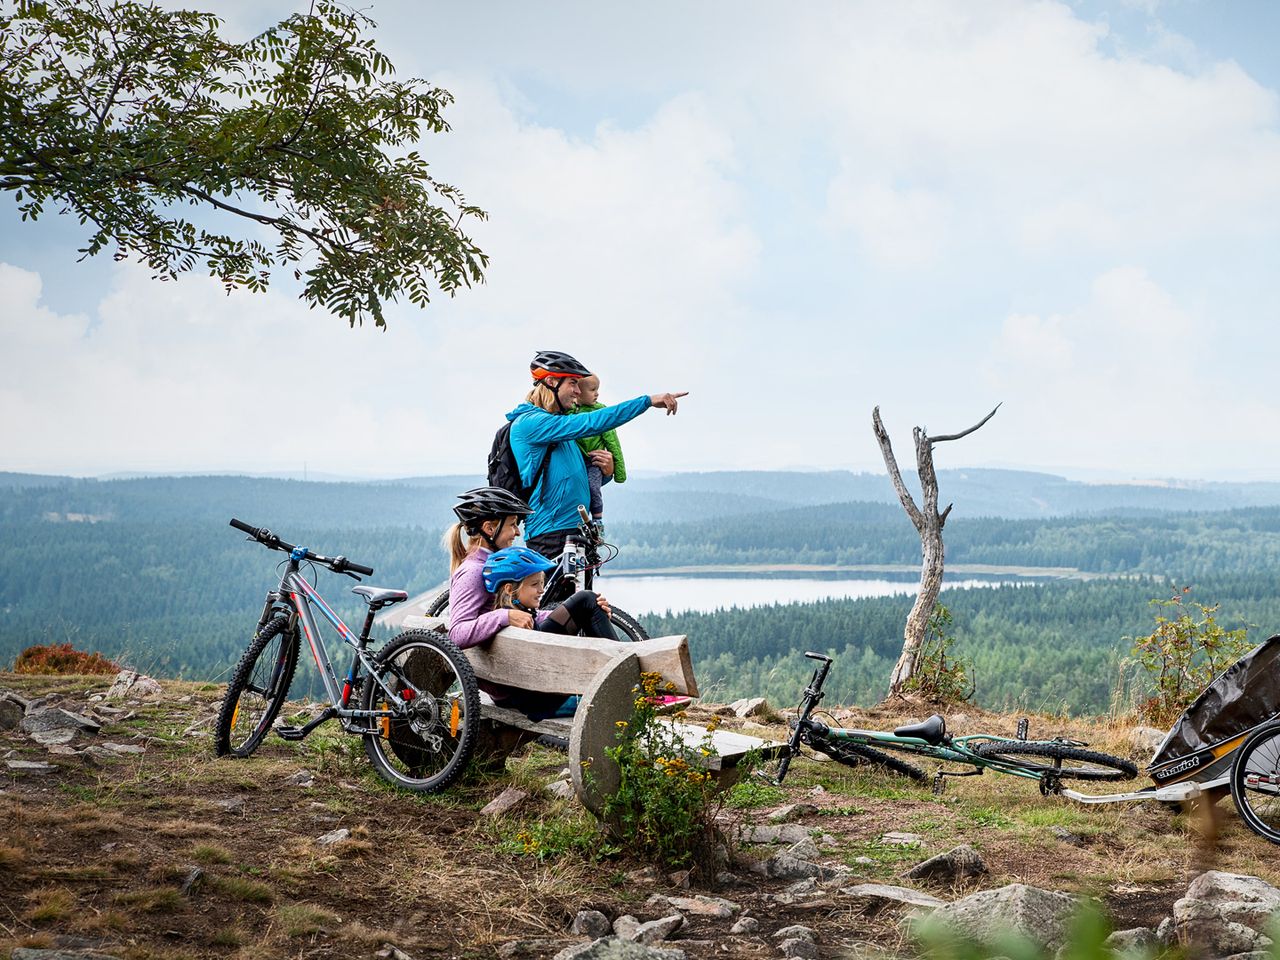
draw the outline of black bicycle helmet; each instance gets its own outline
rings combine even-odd
[[[480,524],[487,520],[501,519],[510,516],[525,517],[531,515],[533,511],[525,501],[504,488],[491,486],[486,486],[467,491],[458,497],[460,502],[452,508],[461,522],[465,524],[469,533],[478,533]]]
[[[566,353],[558,351],[539,351],[531,362],[530,367],[534,379],[540,381],[546,378],[583,377],[589,376],[590,372],[585,366],[572,356]]]

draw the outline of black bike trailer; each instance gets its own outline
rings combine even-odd
[[[1221,785],[1229,775],[1235,752],[1253,731],[1280,715],[1280,635],[1272,636],[1217,676],[1175,722],[1146,770],[1158,786],[1194,781],[1204,787]]]

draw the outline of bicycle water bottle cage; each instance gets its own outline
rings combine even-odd
[[[290,559],[294,561],[301,561],[305,559],[307,552],[307,548],[303,546],[295,546],[290,554]]]

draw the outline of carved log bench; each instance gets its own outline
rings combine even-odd
[[[674,686],[674,693],[698,697],[686,636],[661,637],[634,644],[507,627],[486,643],[464,651],[479,679],[531,692],[578,694],[582,697],[573,717],[533,720],[520,711],[485,702],[481,717],[509,735],[497,738],[511,749],[529,739],[548,734],[568,741],[571,777],[576,794],[587,808],[599,816],[606,798],[619,788],[620,771],[604,752],[616,743],[617,722],[631,717],[641,672],[656,672]],[[711,735],[717,755],[703,759],[723,787],[737,779],[737,763],[751,750],[759,750],[766,756],[776,755],[783,745],[719,729]],[[446,630],[444,619],[409,616],[402,622],[405,629]],[[703,726],[671,722],[689,744],[700,744],[707,733]],[[583,778],[584,762],[589,760],[590,778]]]

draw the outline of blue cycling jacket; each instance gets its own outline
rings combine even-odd
[[[530,484],[544,457],[549,457],[538,486],[529,499],[533,513],[525,521],[525,540],[546,532],[576,528],[580,521],[576,507],[588,504],[590,495],[583,453],[574,441],[599,434],[622,425],[642,414],[651,405],[648,395],[588,413],[570,416],[552,414],[526,401],[505,416],[513,423],[510,435],[510,444],[524,484]]]

